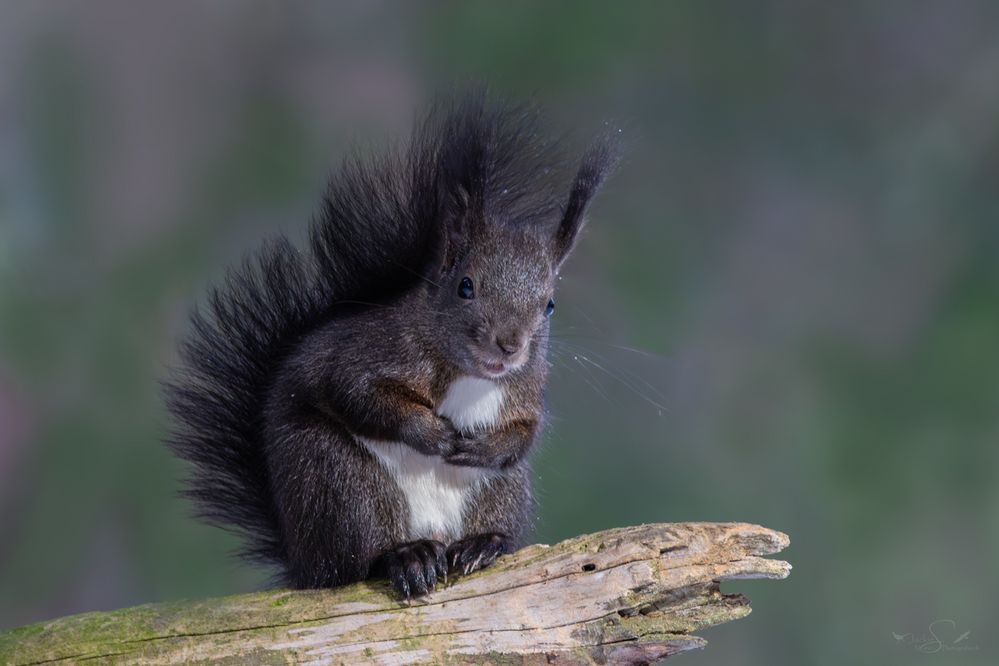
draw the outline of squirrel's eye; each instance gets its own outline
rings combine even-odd
[[[555,307],[555,303],[553,299],[549,299],[549,300],[545,308],[544,313],[545,317],[550,317],[554,313]]]
[[[458,295],[464,299],[470,299],[474,298],[474,287],[471,278],[466,276],[459,282]]]

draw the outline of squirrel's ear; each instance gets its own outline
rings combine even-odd
[[[428,276],[432,279],[436,279],[435,272],[438,276],[453,267],[458,261],[474,232],[474,210],[471,205],[471,199],[467,191],[462,186],[458,186],[445,192],[443,197],[445,204],[434,216],[437,223],[433,225],[433,236],[429,240],[429,253]]]
[[[584,155],[573,182],[567,203],[554,237],[554,251],[556,266],[561,264],[570,253],[580,230],[583,226],[585,214],[590,201],[616,163],[618,152],[616,143],[607,136],[594,142]]]
[[[433,284],[437,277],[445,272],[450,264],[448,257],[450,248],[450,239],[446,223],[432,226],[433,234],[428,240],[427,250],[427,259],[424,269],[424,275],[429,284]]]
[[[447,269],[455,265],[458,261],[460,256],[470,244],[476,235],[477,225],[482,216],[482,208],[481,197],[473,195],[463,186],[458,186],[453,192],[445,227],[445,250],[443,267]]]

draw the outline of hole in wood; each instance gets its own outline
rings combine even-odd
[[[594,571],[596,569],[596,565],[593,563],[587,563],[582,566],[582,570],[586,572]]]
[[[684,550],[689,546],[681,544],[682,545],[676,545],[662,548],[659,550],[659,554],[662,555],[669,553]]]

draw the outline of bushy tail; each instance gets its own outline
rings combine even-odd
[[[168,442],[174,452],[194,465],[185,494],[194,500],[198,515],[214,524],[240,532],[248,538],[242,554],[257,561],[281,563],[282,543],[262,442],[264,402],[274,374],[295,343],[335,313],[338,303],[381,300],[409,287],[422,269],[421,260],[429,243],[428,226],[412,214],[410,187],[426,187],[421,183],[402,183],[411,162],[407,157],[375,167],[354,161],[331,181],[321,212],[312,224],[308,249],[300,252],[284,237],[268,242],[239,267],[229,272],[223,285],[211,291],[206,306],[194,313],[190,333],[181,346],[181,365],[167,385],[167,404],[177,424]]]
[[[242,554],[261,561],[281,561],[281,541],[260,434],[262,430],[263,397],[273,368],[288,341],[307,330],[323,307],[321,294],[316,291],[313,271],[306,260],[284,239],[269,243],[241,267],[229,273],[225,285],[210,292],[206,311],[194,313],[191,332],[181,347],[182,366],[168,386],[168,406],[177,421],[169,443],[178,455],[194,464],[186,494],[194,500],[199,516],[215,524],[239,531],[250,537]]]

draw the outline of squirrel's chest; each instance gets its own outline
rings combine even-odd
[[[503,387],[489,380],[475,377],[466,376],[455,379],[436,408],[436,413],[449,419],[461,431],[472,431],[492,427],[498,422],[504,399]]]
[[[449,542],[462,536],[466,505],[471,497],[491,476],[491,470],[447,464],[440,457],[424,455],[402,442],[374,441],[358,438],[392,477],[406,501],[409,511],[407,536],[411,539],[431,538]],[[452,383],[435,409],[438,414],[447,418],[460,430],[469,431],[489,428],[499,421],[504,401],[503,387],[488,380],[472,377],[460,377]]]

